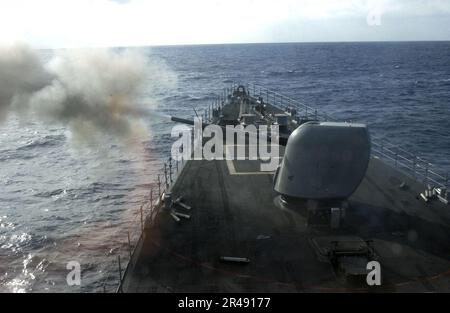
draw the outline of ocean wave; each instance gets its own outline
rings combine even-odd
[[[32,233],[24,232],[15,233],[4,235],[0,237],[0,250],[2,249],[14,254],[18,254],[25,250],[32,250],[39,249],[43,247],[48,244],[50,239],[46,236],[39,236]]]
[[[90,201],[97,202],[101,200],[119,199],[124,197],[135,188],[131,187],[126,187],[121,184],[111,183],[98,182],[94,182],[85,187],[75,188],[59,188],[51,190],[37,192],[32,196],[43,198],[51,198],[55,201],[65,198],[69,200],[74,200],[91,199]],[[96,195],[100,195],[93,199],[92,196],[98,194]]]
[[[205,75],[190,75],[188,78],[189,80],[196,81],[209,79],[209,77]]]
[[[48,135],[44,137],[39,139],[33,140],[31,140],[24,145],[17,148],[16,147],[16,151],[24,151],[37,148],[43,148],[47,147],[60,145],[64,142],[66,137],[63,135]]]
[[[270,71],[266,73],[267,76],[272,77],[278,77],[295,76],[299,74],[299,72],[295,70],[283,70],[279,71]],[[263,71],[262,73],[264,73]]]
[[[11,150],[11,149],[0,150],[0,161],[19,160],[28,160],[36,157],[38,156],[30,151],[23,151],[15,149]]]
[[[65,193],[67,193],[66,189],[55,189],[55,190],[40,192],[33,195],[36,197],[41,197],[46,198],[56,196]]]

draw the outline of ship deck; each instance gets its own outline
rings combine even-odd
[[[177,223],[170,214],[170,210],[161,209],[150,227],[146,227],[140,243],[121,285],[124,292],[343,292],[366,291],[415,292],[450,291],[450,208],[437,200],[426,203],[418,197],[426,186],[377,158],[372,157],[363,181],[348,201],[348,206],[338,228],[332,226],[326,218],[311,217],[307,202],[286,205],[273,190],[273,172],[261,172],[259,160],[188,160],[171,189],[173,199],[180,197],[193,209],[187,210],[175,205],[175,210],[190,215],[190,219],[181,218]],[[350,280],[328,257],[336,241],[354,245],[363,244],[371,239],[374,256],[381,266],[382,286],[370,287],[364,282]],[[223,107],[221,119],[214,122],[237,121],[240,112],[238,103],[232,102]],[[248,263],[222,262],[221,257],[248,258]],[[360,260],[349,257],[341,262],[347,268],[354,268]],[[267,112],[278,113],[279,109],[267,104]],[[284,147],[280,146],[280,157],[284,152]]]
[[[416,292],[449,291],[450,277],[450,209],[436,200],[428,204],[417,198],[424,186],[378,159],[372,157],[364,180],[349,200],[349,206],[339,228],[333,229],[328,224],[312,223],[304,207],[300,205],[293,209],[282,205],[272,187],[273,173],[259,172],[258,161],[194,160],[187,162],[172,190],[173,199],[182,196],[184,202],[193,207],[189,212],[177,206],[176,211],[190,214],[191,218],[176,222],[167,210],[162,210],[156,217],[153,226],[145,231],[144,239],[134,266],[124,280],[122,288],[126,292],[289,292],[392,291],[396,292],[411,291]],[[381,266],[382,286],[376,287],[350,283],[339,274],[325,255],[335,240],[355,240],[373,240],[373,246]],[[223,256],[248,258],[250,262],[245,264],[220,262]]]

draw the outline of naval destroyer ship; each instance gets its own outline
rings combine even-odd
[[[431,164],[386,141],[376,138],[365,124],[341,122],[304,104],[257,85],[232,83],[203,114],[201,128],[216,124],[224,129],[229,125],[253,125],[258,133],[262,126],[277,126],[278,130],[269,137],[280,152],[276,170],[262,170],[265,160],[248,158],[207,160],[203,159],[176,160],[169,158],[149,194],[149,201],[141,207],[141,232],[136,244],[129,243],[129,259],[124,270],[119,262],[118,292],[401,292],[444,292],[450,290],[450,211],[447,198],[448,177],[442,174]],[[172,117],[173,122],[195,125],[193,120]],[[239,144],[225,144],[222,152],[238,149]],[[244,145],[247,152],[252,143],[247,132]]]

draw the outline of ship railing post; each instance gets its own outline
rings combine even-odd
[[[130,234],[128,230],[127,234],[128,244],[129,256],[131,262],[132,252],[131,245]]]
[[[428,165],[429,167],[428,162],[425,162],[425,171],[424,184],[427,185],[428,181],[428,174],[429,172]]]
[[[161,183],[160,174],[157,175],[158,181],[158,193],[160,199],[161,196]]]
[[[165,186],[165,190],[169,189],[168,188],[168,183],[167,170],[167,166],[165,162],[164,164],[164,170]]]
[[[141,228],[141,232],[145,231],[144,230],[144,226],[143,215],[143,205],[141,205],[140,208],[140,214]]]
[[[305,117],[306,121],[308,118],[308,108],[309,107],[305,106]]]
[[[121,264],[120,255],[118,255],[118,261],[119,277],[119,290],[118,290],[119,292],[123,292],[122,287],[122,271]]]
[[[172,176],[172,159],[173,158],[169,157],[169,177],[170,183],[171,185],[173,181]]]
[[[153,204],[153,189],[151,186],[150,191],[150,209],[152,208]]]

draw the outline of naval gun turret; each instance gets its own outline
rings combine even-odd
[[[362,124],[326,122],[307,122],[298,127],[289,137],[282,162],[278,169],[274,178],[274,190],[281,195],[282,200],[286,203],[290,203],[307,200],[309,211],[316,211],[322,209],[334,209],[341,213],[341,208],[346,206],[346,201],[356,190],[365,176],[370,156],[370,136],[366,125]]]

